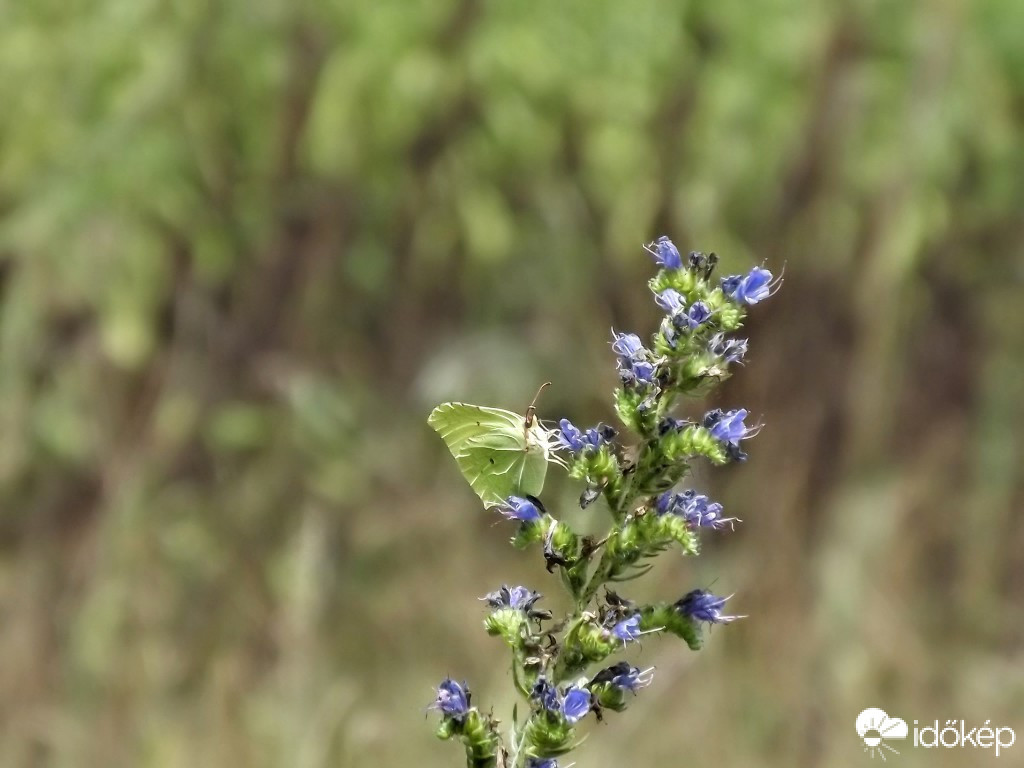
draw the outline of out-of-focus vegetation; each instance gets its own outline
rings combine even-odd
[[[579,757],[583,765],[856,766],[866,760],[852,726],[859,710],[876,705],[909,719],[958,718],[1024,728],[1024,397],[1024,4],[1015,0],[710,2],[482,0],[384,1],[37,0],[0,4],[0,765],[92,768],[187,766],[455,766],[459,750],[434,741],[422,711],[443,674],[468,679],[479,701],[507,705],[503,649],[477,629],[478,596],[506,581],[553,592],[537,556],[511,552],[423,421],[432,405],[450,397],[521,410],[546,378],[542,416],[605,419],[614,376],[607,329],[650,330],[656,314],[643,283],[654,267],[638,245],[666,232],[682,247],[718,251],[728,272],[763,260],[786,277],[783,291],[752,316],[752,361],[725,387],[720,404],[749,407],[767,423],[741,473],[700,471],[696,481],[746,522],[705,542],[706,558],[659,567],[655,588],[665,598],[713,582],[750,619],[714,632],[699,655],[667,642],[644,643],[642,661],[658,665],[656,683],[608,727],[598,727]],[[902,766],[963,766],[976,760],[962,751],[904,750]]]

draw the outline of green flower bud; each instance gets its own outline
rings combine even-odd
[[[450,718],[445,718],[440,723],[435,733],[436,737],[442,740],[447,740],[453,737],[457,729],[457,721]]]
[[[723,332],[732,332],[742,327],[742,322],[745,317],[746,313],[745,309],[739,305],[728,300],[722,295],[720,303],[716,306],[717,312],[715,315],[717,325]],[[722,294],[721,290],[717,289],[715,293]]]
[[[650,290],[656,295],[668,288],[673,288],[685,297],[688,303],[696,298],[692,295],[698,291],[698,286],[703,286],[703,282],[693,273],[687,270],[661,270],[648,283]]]
[[[526,614],[521,610],[515,608],[507,607],[493,611],[484,621],[484,625],[488,634],[492,636],[501,636],[509,646],[515,647],[519,644],[521,627],[527,622]]]
[[[536,756],[555,757],[571,750],[575,745],[573,737],[574,729],[564,718],[557,714],[549,712],[536,712],[527,723],[524,730],[524,741],[528,746],[528,754]]]
[[[725,465],[729,460],[725,446],[718,440],[713,437],[708,429],[700,426],[691,425],[677,431],[670,432],[661,439],[661,447],[666,459],[671,462],[693,456],[703,456],[716,465]]]
[[[614,394],[614,406],[617,414],[624,424],[633,430],[641,434],[646,434],[650,432],[647,422],[649,418],[646,413],[639,409],[640,404],[644,402],[644,395],[636,391],[628,391],[624,388],[618,388]]]
[[[523,522],[511,540],[513,546],[519,549],[524,549],[530,545],[544,540],[544,539],[553,519],[548,515],[544,515],[539,519]]]
[[[625,690],[609,682],[590,686],[591,692],[600,707],[618,712],[622,712],[626,706]]]
[[[462,728],[462,741],[466,748],[468,765],[474,768],[494,768],[497,764],[498,747],[500,743],[500,737],[497,731],[497,723],[491,716],[483,716],[474,708],[467,713]]]
[[[702,633],[699,625],[690,618],[681,614],[672,604],[660,603],[652,605],[644,606],[641,610],[640,629],[644,631],[661,629],[675,635],[685,641],[691,650],[699,650],[702,646]]]
[[[648,540],[655,545],[671,541],[679,544],[685,554],[694,555],[698,554],[698,540],[685,518],[672,514],[658,515],[650,513],[643,516],[643,523],[647,533]]]

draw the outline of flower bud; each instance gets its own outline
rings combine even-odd
[[[662,603],[645,606],[641,609],[641,629],[645,631],[653,631],[661,629],[675,635],[686,642],[691,650],[699,650],[703,644],[702,635],[699,625],[689,617],[676,610],[673,605]]]
[[[527,620],[526,614],[522,611],[512,608],[501,608],[491,613],[483,622],[488,635],[499,636],[509,645],[515,647],[518,643],[520,636],[520,629]]]

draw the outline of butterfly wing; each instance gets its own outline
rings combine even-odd
[[[464,477],[487,506],[501,505],[509,495],[538,495],[543,487],[549,457],[546,430],[535,424],[527,431],[524,417],[506,410],[460,403],[446,403],[436,407],[427,420],[446,443]]]

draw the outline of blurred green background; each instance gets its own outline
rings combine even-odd
[[[1024,51],[1024,3],[1014,0],[857,1],[297,0],[7,0],[0,14],[0,765],[102,768],[462,765],[459,747],[433,740],[434,717],[423,714],[442,675],[468,680],[478,700],[509,712],[505,650],[482,632],[479,596],[505,582],[523,582],[559,600],[537,554],[511,551],[508,526],[484,514],[424,417],[438,401],[456,399],[522,410],[544,379],[543,418],[608,419],[615,378],[609,328],[651,332],[658,315],[644,283],[654,265],[639,245],[660,235],[722,256],[726,274],[763,262],[786,277],[782,292],[750,315],[750,362],[706,404],[749,408],[766,422],[746,465],[698,472],[694,482],[745,521],[735,532],[706,536],[701,559],[666,557],[630,594],[669,597],[709,584],[749,619],[714,631],[700,654],[655,638],[633,658],[658,667],[655,683],[628,712],[593,728],[578,765],[805,766],[869,765],[852,723],[871,705],[912,721],[954,718],[1024,729]],[[981,766],[991,753],[903,749],[900,766]],[[551,510],[572,510],[579,489],[556,477],[545,495]],[[597,526],[601,510],[563,512],[580,527]]]

